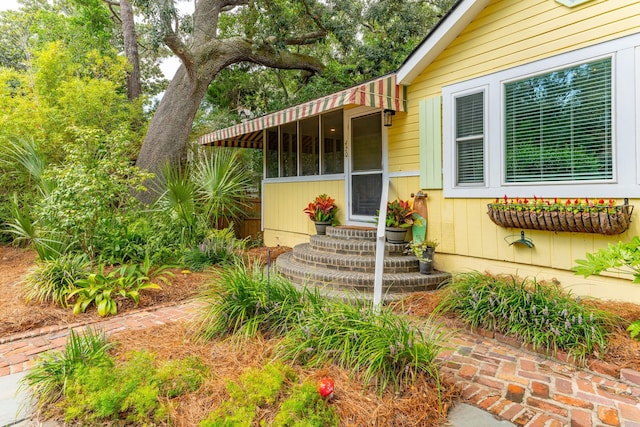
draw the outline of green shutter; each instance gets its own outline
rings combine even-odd
[[[442,189],[442,183],[442,98],[438,96],[420,101],[419,108],[419,133],[420,175],[420,187],[423,189]]]

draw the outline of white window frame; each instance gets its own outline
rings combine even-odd
[[[639,148],[640,130],[640,121],[638,116],[640,99],[640,78],[634,75],[640,72],[640,33],[530,63],[451,85],[443,88],[443,122],[444,196],[454,198],[494,198],[506,195],[528,197],[535,195],[541,197],[588,197],[631,198],[640,197],[640,152]],[[612,110],[613,180],[580,182],[505,183],[504,83],[600,59],[606,57],[612,57]],[[456,178],[455,109],[455,97],[485,89],[485,186],[456,186]]]
[[[483,93],[483,151],[483,182],[479,183],[467,183],[457,184],[458,170],[458,164],[457,160],[458,156],[458,141],[456,135],[456,128],[457,126],[455,114],[452,114],[452,133],[454,164],[452,179],[457,188],[486,188],[488,167],[487,158],[487,144],[489,132],[488,131],[488,86],[483,86],[481,87],[456,93],[452,95],[452,111],[455,111],[456,107],[456,100],[459,98],[479,93]]]

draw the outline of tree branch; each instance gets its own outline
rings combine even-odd
[[[232,38],[224,40],[220,40],[220,52],[224,59],[225,66],[240,62],[251,62],[271,68],[290,69],[296,69],[305,70],[315,74],[322,73],[325,67],[323,63],[311,56],[297,53],[290,52],[286,50],[277,50],[270,46],[255,49],[250,41],[239,38]]]
[[[194,58],[192,53],[188,47],[184,43],[178,35],[174,31],[170,31],[165,34],[163,40],[166,45],[181,61],[185,66],[189,75],[193,75],[195,73],[194,66]]]
[[[327,33],[325,30],[317,30],[319,31],[312,32],[295,37],[283,40],[284,43],[291,46],[296,45],[298,46],[301,45],[311,44],[325,37]],[[274,44],[279,40],[273,36],[268,38],[264,40],[268,44]]]

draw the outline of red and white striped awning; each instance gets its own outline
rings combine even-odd
[[[199,144],[206,145],[251,148],[262,148],[262,130],[275,126],[285,124],[334,109],[349,105],[358,105],[403,112],[406,111],[406,88],[396,84],[396,75],[392,74],[344,90],[330,95],[282,110],[223,129],[199,137]]]

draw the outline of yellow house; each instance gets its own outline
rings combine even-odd
[[[251,147],[264,149],[263,226],[265,244],[292,246],[309,241],[315,226],[301,211],[317,194],[326,193],[338,200],[341,224],[371,227],[385,182],[389,182],[389,199],[407,199],[420,190],[428,195],[428,238],[438,240],[437,268],[452,273],[475,270],[557,280],[575,293],[640,303],[640,286],[612,276],[583,278],[573,274],[574,260],[584,258],[585,254],[640,234],[636,213],[628,230],[618,235],[499,227],[487,216],[487,205],[497,198],[615,199],[619,205],[626,197],[633,206],[640,200],[640,6],[638,0],[460,0],[411,54],[395,74],[202,137],[201,144]],[[534,246],[509,244],[518,238],[522,230]]]

